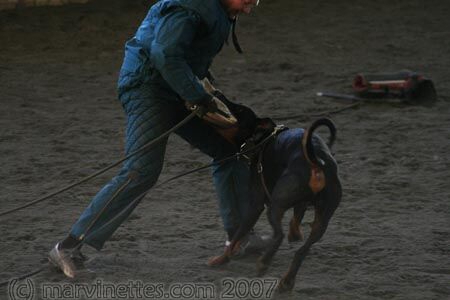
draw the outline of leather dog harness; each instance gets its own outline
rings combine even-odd
[[[259,151],[258,155],[257,166],[257,171],[260,177],[261,184],[268,200],[268,204],[266,201],[266,205],[269,206],[272,201],[272,197],[267,187],[265,180],[263,170],[264,172],[263,165],[263,156],[265,148],[268,142],[277,136],[277,135],[283,131],[288,129],[289,128],[283,125],[277,125],[269,136],[271,138],[267,139],[267,143],[264,143]]]

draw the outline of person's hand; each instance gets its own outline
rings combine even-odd
[[[185,104],[188,109],[195,112],[199,117],[206,121],[222,128],[229,128],[237,125],[237,119],[233,115],[225,104],[216,97],[213,97],[211,100],[203,102],[199,104],[194,104],[187,101]]]

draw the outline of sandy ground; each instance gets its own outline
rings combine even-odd
[[[409,69],[424,73],[435,81],[439,102],[433,107],[409,106],[393,101],[378,100],[333,116],[339,135],[334,151],[339,164],[344,187],[343,200],[321,242],[315,245],[300,271],[293,291],[286,299],[450,299],[450,209],[449,205],[450,77],[450,4],[446,0],[350,1],[305,1],[263,1],[253,15],[241,18],[238,33],[246,54],[238,56],[230,46],[225,48],[214,64],[219,87],[230,97],[253,107],[262,116],[282,116],[297,113],[312,113],[343,107],[347,102],[315,97],[317,91],[351,92],[350,84],[353,76],[359,72],[387,72]],[[123,53],[123,44],[134,32],[150,5],[144,1],[99,0],[87,5],[28,9],[0,13],[0,153],[1,211],[29,201],[77,180],[122,157],[124,115],[116,98],[115,84]],[[91,258],[87,266],[100,278],[114,283],[135,279],[149,283],[212,282],[219,286],[222,278],[256,278],[255,256],[234,261],[222,269],[211,269],[205,265],[207,258],[221,251],[225,237],[217,211],[215,196],[209,172],[195,174],[151,191],[126,224],[120,228],[102,252],[87,251]],[[115,171],[46,202],[0,219],[0,282],[33,270],[46,261],[46,254],[55,242],[66,234],[90,199]],[[175,136],[170,139],[162,180],[210,160]],[[285,240],[266,276],[278,278],[285,272],[299,244],[289,244]],[[72,282],[48,269],[33,277],[36,282]],[[285,124],[291,127],[306,127],[313,118],[286,119]],[[271,233],[266,219],[262,218],[256,227],[260,233]],[[82,283],[93,279],[83,276],[74,282]],[[313,219],[309,212],[306,221]]]

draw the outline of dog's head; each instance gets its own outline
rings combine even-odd
[[[255,141],[261,140],[268,135],[273,132],[276,125],[270,118],[259,118],[252,109],[244,105],[232,102],[221,92],[218,90],[214,90],[213,95],[218,98],[228,107],[230,111],[236,118],[238,122],[238,127],[227,129],[217,129],[217,131],[229,141],[238,146],[242,145],[247,139],[253,136]]]

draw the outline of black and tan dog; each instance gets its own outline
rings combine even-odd
[[[211,258],[209,262],[211,266],[222,265],[229,261],[234,251],[239,248],[240,240],[252,229],[266,206],[269,221],[273,229],[273,237],[270,244],[258,261],[258,270],[261,276],[269,265],[284,237],[281,221],[284,214],[289,208],[294,208],[294,215],[290,223],[288,237],[289,241],[303,240],[303,236],[300,226],[303,217],[308,206],[314,206],[315,215],[310,234],[306,241],[296,253],[288,271],[281,280],[278,286],[278,291],[286,291],[293,288],[296,275],[311,246],[323,236],[330,220],[341,200],[341,186],[336,163],[330,151],[336,135],[336,130],[331,120],[324,118],[316,121],[306,130],[298,128],[284,130],[267,141],[260,155],[255,155],[251,161],[251,206],[248,211],[247,217],[242,221],[229,246],[222,255]],[[226,130],[217,129],[221,134],[231,142],[240,145],[250,137],[261,141],[273,131],[275,124],[269,119],[259,119],[250,108],[229,101],[218,90],[213,93],[227,105],[238,120],[238,127]],[[319,136],[312,133],[318,126],[325,126],[329,128],[331,133],[327,146]]]

